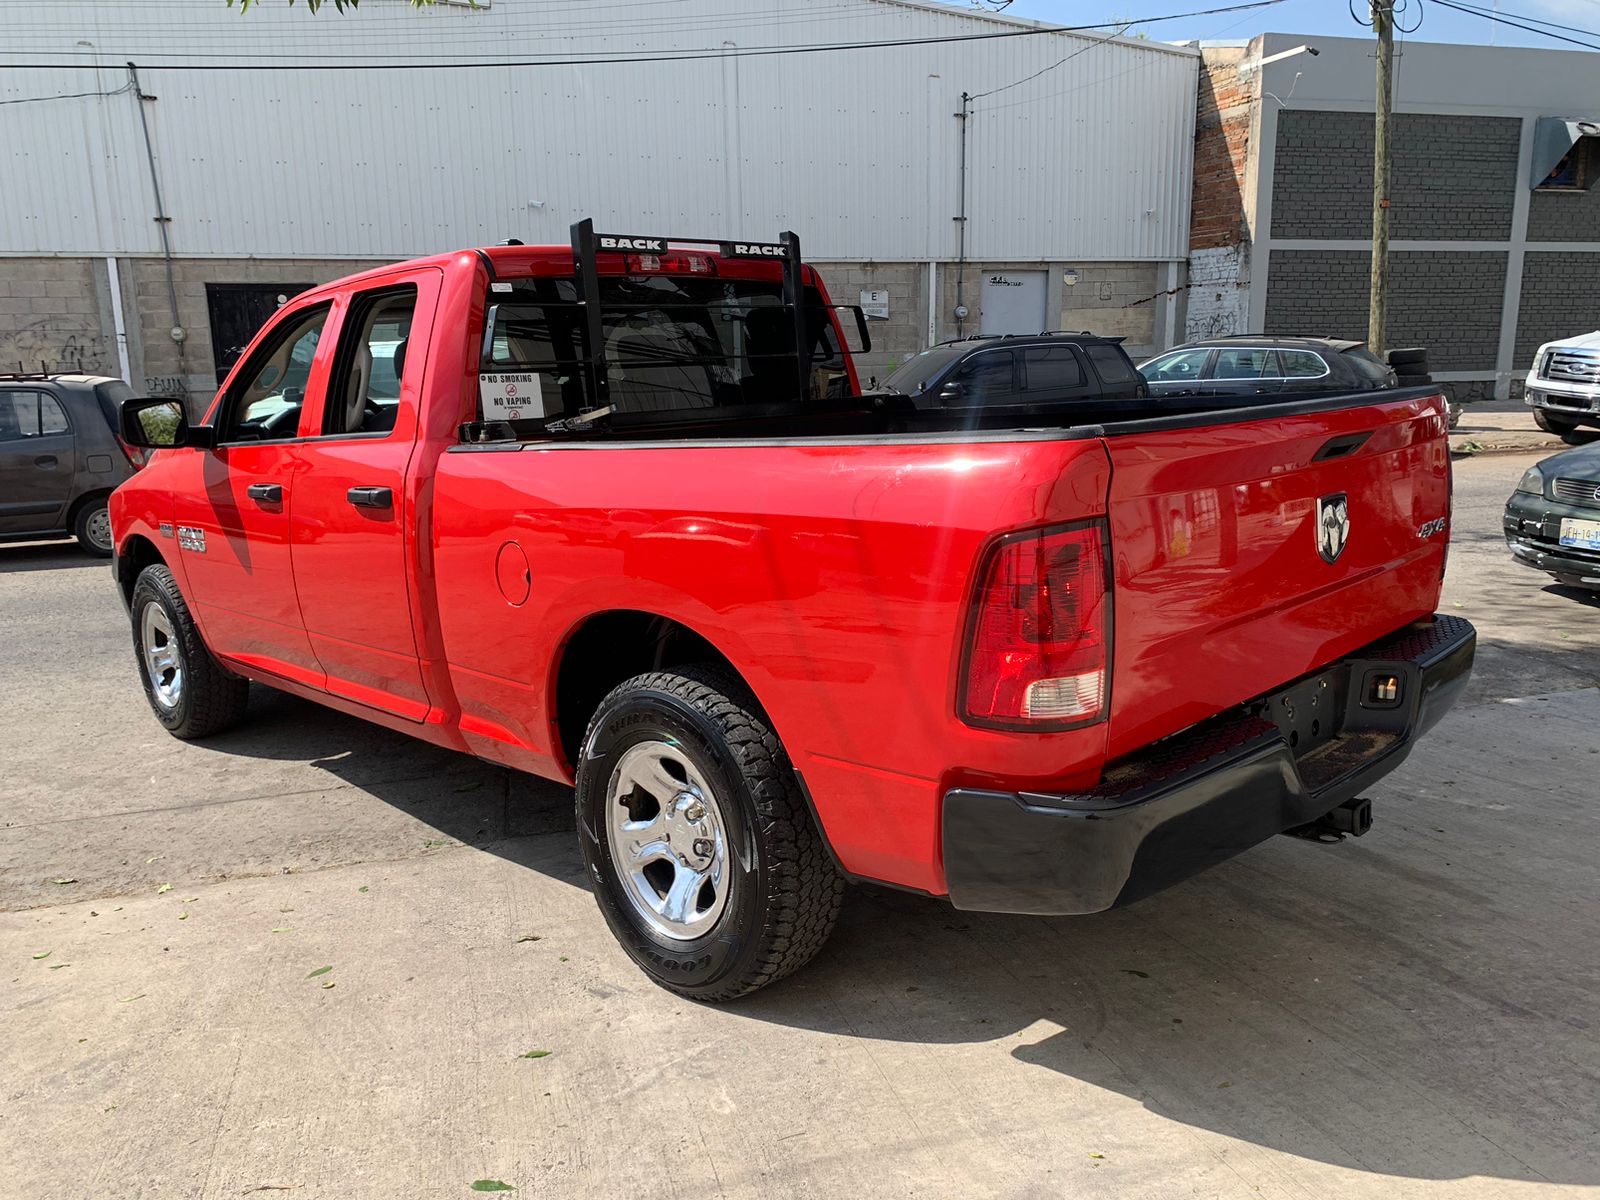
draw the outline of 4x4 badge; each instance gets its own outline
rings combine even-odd
[[[1335,563],[1342,553],[1348,541],[1350,529],[1347,493],[1337,493],[1318,498],[1315,532],[1319,554],[1329,564]]]

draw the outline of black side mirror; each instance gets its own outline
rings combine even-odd
[[[210,428],[192,426],[188,423],[183,401],[172,398],[141,398],[127,401],[121,409],[121,436],[128,445],[153,449],[209,444]]]
[[[944,401],[960,401],[967,395],[967,386],[961,381],[951,381],[942,385],[938,394],[940,399]]]

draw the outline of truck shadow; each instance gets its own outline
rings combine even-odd
[[[1593,1149],[1593,1099],[1600,1076],[1592,964],[1600,959],[1600,924],[1567,918],[1559,934],[1535,934],[1551,897],[1479,893],[1409,854],[1401,829],[1393,841],[1326,847],[1280,839],[1130,909],[1060,919],[957,912],[942,902],[873,887],[853,888],[830,945],[802,972],[724,1010],[734,1018],[866,1042],[985,1047],[1062,1081],[1017,1096],[1018,1120],[1080,1122],[1111,1097],[1137,1100],[1149,1113],[1208,1133],[1361,1172],[1421,1179],[1490,1178],[1600,1185],[1600,1161]],[[289,697],[263,692],[247,725],[205,744],[227,754],[307,761],[456,841],[581,889],[587,886],[573,830],[571,790],[429,746]],[[637,993],[650,1005],[656,994],[640,979]],[[591,936],[610,937],[596,911]],[[957,1081],[948,1103],[967,1102]],[[1552,936],[1567,950],[1548,954]]]
[[[0,544],[0,574],[68,569],[97,568],[109,574],[109,560],[89,555],[81,549],[75,541]]]

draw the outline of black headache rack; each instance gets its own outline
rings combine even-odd
[[[604,323],[605,314],[649,311],[707,312],[706,305],[602,300],[598,263],[601,255],[620,255],[646,262],[653,257],[659,261],[685,247],[712,248],[725,260],[777,261],[781,267],[781,308],[788,316],[793,348],[749,358],[793,358],[796,395],[803,404],[811,390],[815,333],[809,321],[812,310],[845,309],[853,313],[863,353],[872,347],[865,317],[859,306],[807,304],[799,236],[791,231],[781,232],[777,242],[597,233],[590,218],[571,225],[573,301],[542,299],[541,308],[576,310],[582,328],[581,345],[544,361],[537,369],[570,368],[581,382],[583,398],[576,414],[566,408],[560,417],[510,420],[487,419],[480,409],[480,419],[463,425],[459,433],[466,442],[498,442],[525,437],[580,432],[614,416]],[[654,368],[724,366],[724,359],[657,353],[643,364]],[[496,329],[496,306],[491,304],[487,316],[479,371],[489,370]],[[485,254],[484,263],[495,285],[493,267]]]

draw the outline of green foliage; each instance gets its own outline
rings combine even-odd
[[[360,0],[331,0],[333,7],[340,12],[357,8]],[[234,7],[236,3],[242,12],[247,12],[253,5],[261,2],[261,0],[226,0],[229,7]],[[327,0],[305,0],[307,8],[315,15]],[[413,7],[420,7],[433,4],[436,0],[409,0]],[[287,0],[292,7],[297,0]]]

